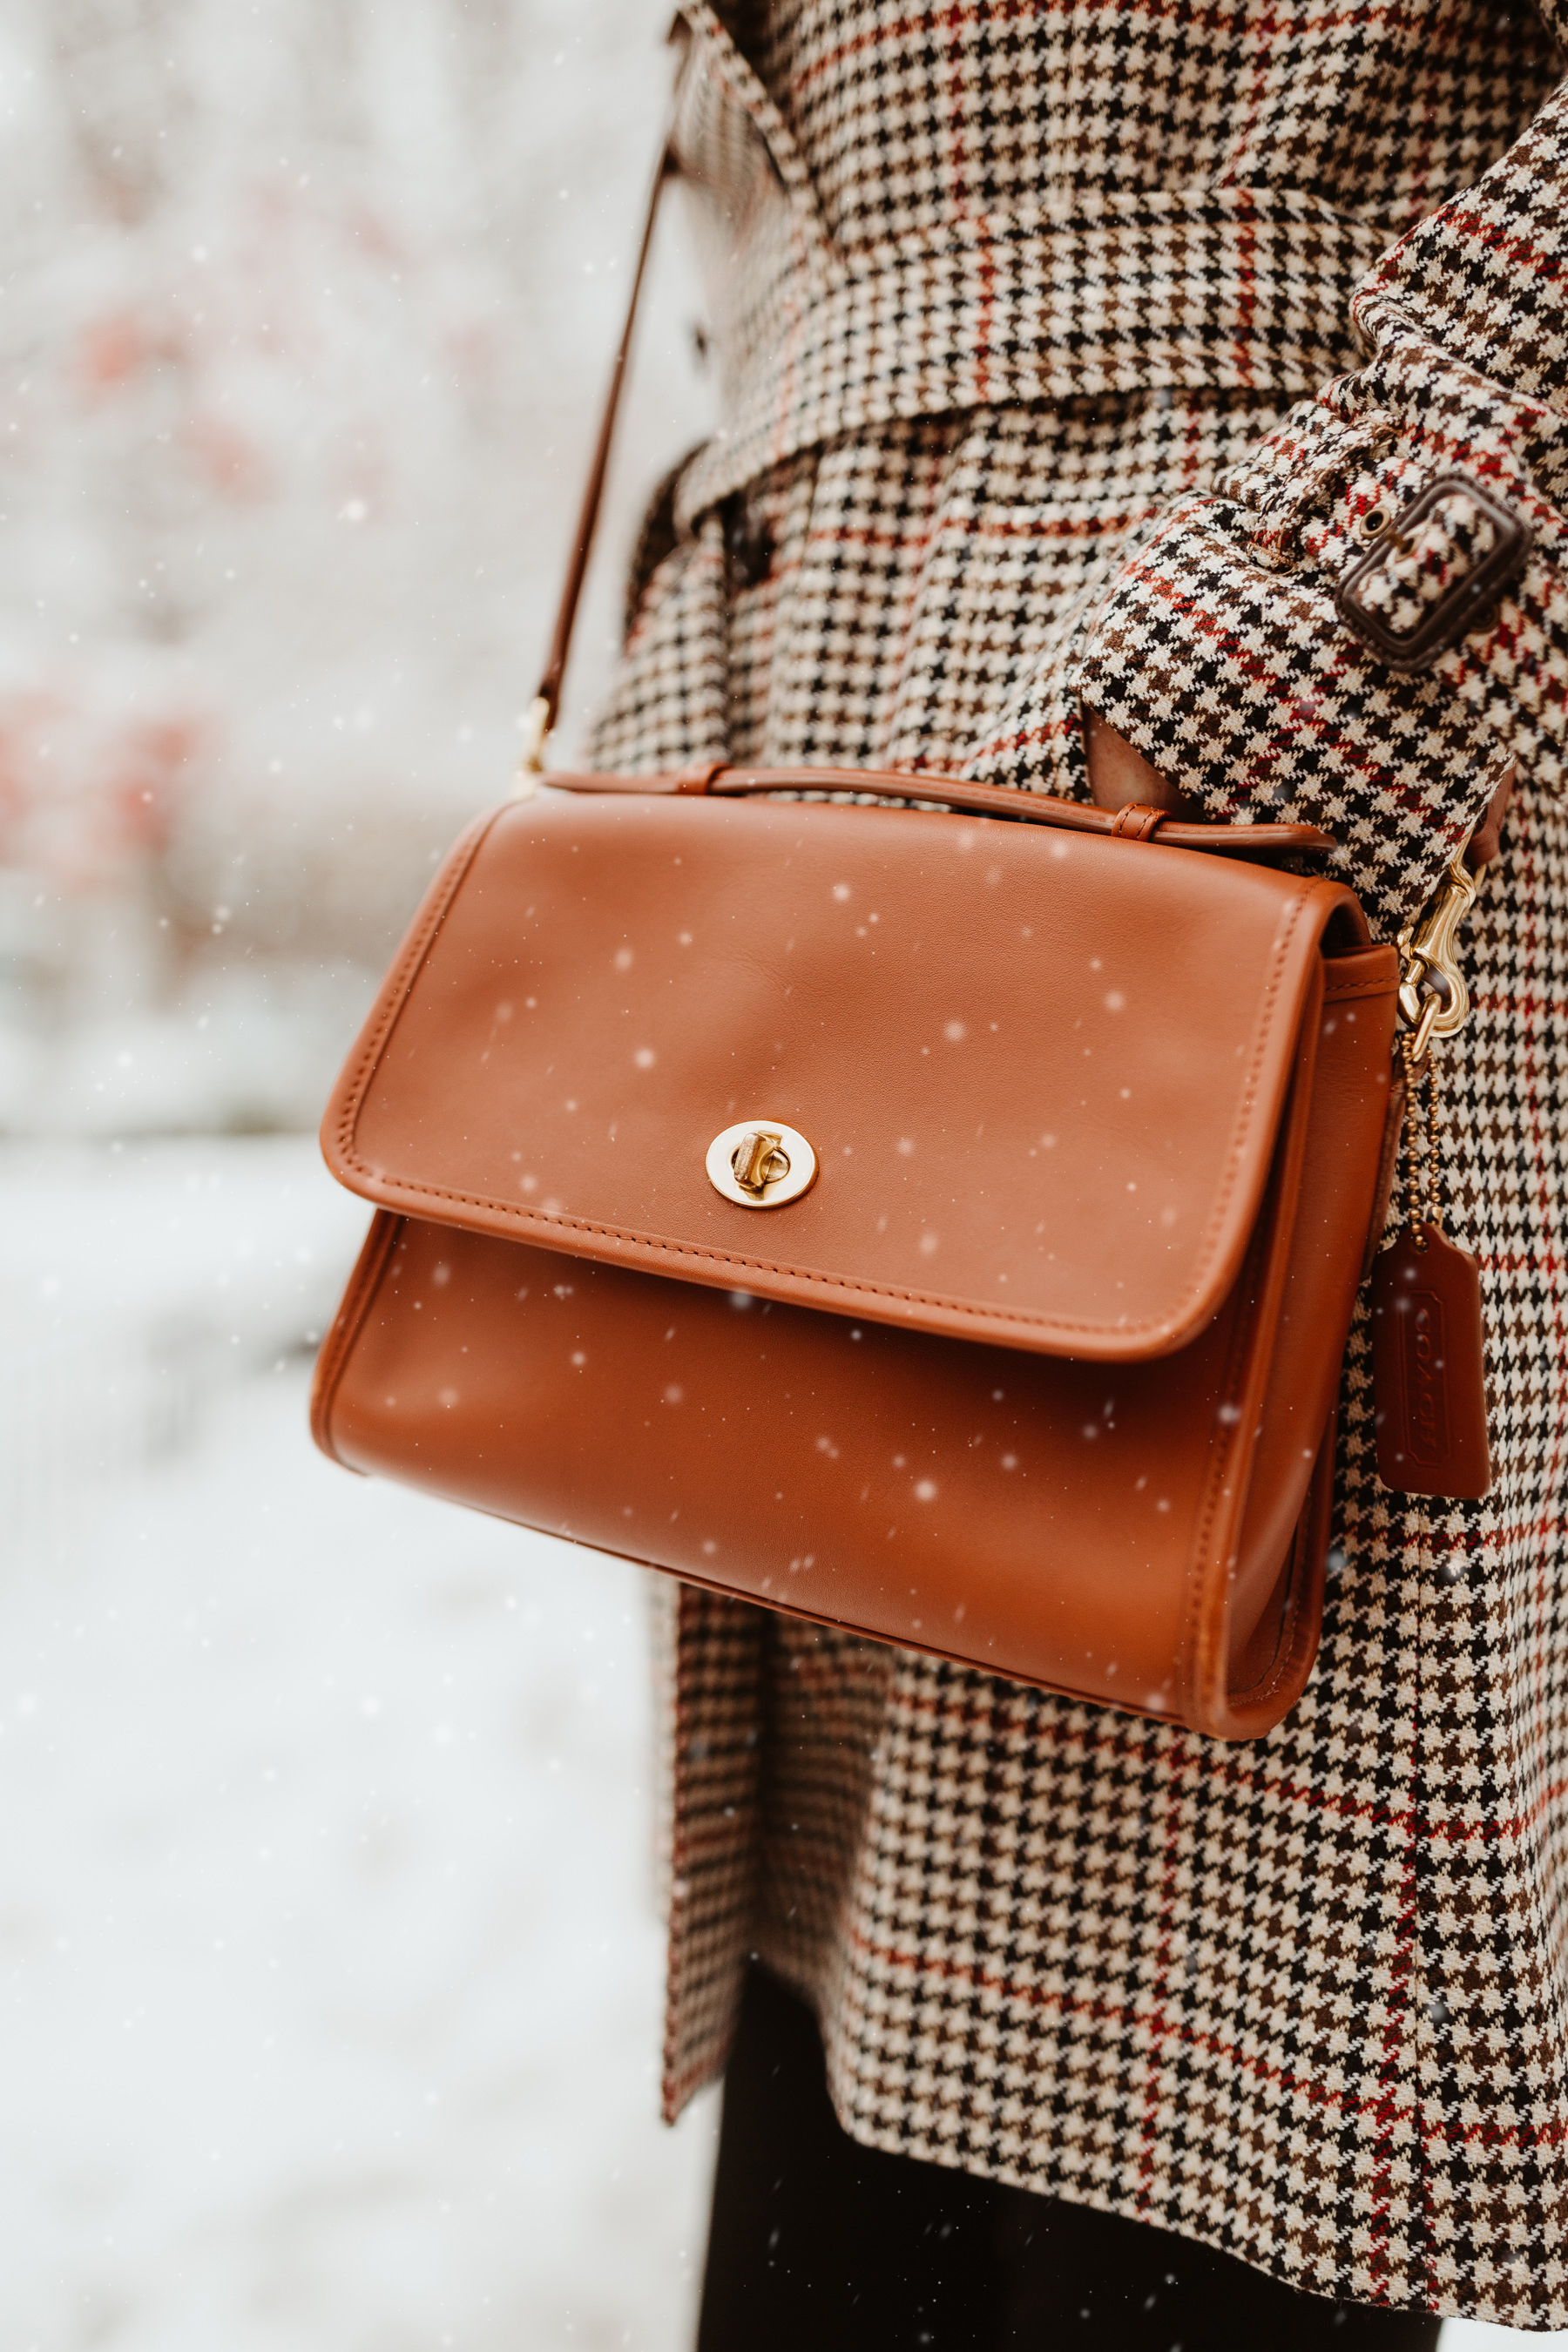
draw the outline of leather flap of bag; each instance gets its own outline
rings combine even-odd
[[[545,794],[503,809],[470,832],[433,887],[336,1091],[322,1133],[329,1163],[343,1183],[384,1207],[753,1295],[1063,1355],[1135,1360],[1180,1347],[1215,1312],[1235,1278],[1258,1212],[1329,921],[1339,913],[1347,946],[1366,937],[1353,898],[1339,886],[1173,849],[982,819],[828,804]],[[740,1172],[772,1201],[779,1165],[754,1139],[772,1127],[797,1130],[816,1158],[811,1189],[773,1206],[721,1194],[707,1167],[716,1137],[739,1127]]]

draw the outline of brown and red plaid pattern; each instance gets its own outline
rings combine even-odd
[[[1563,1227],[1568,866],[1568,97],[1558,90],[1568,12],[1458,0],[1173,9],[1156,0],[911,7],[900,0],[690,5],[679,122],[729,390],[728,427],[687,467],[672,507],[677,537],[643,591],[596,756],[644,770],[698,756],[916,763],[1081,794],[1080,691],[1207,807],[1321,822],[1384,935],[1424,900],[1506,755],[1520,760],[1521,793],[1467,937],[1476,1012],[1447,1061],[1449,1220],[1483,1262],[1497,1486],[1484,1504],[1407,1502],[1375,1480],[1365,1327],[1352,1336],[1322,1664],[1303,1703],[1267,1741],[1233,1748],[665,1585],[672,1986],[666,2095],[672,2109],[721,2064],[747,1952],[758,1949],[817,2005],[841,2116],[865,2140],[1161,2222],[1328,2294],[1568,2326],[1568,1592],[1561,1568],[1568,1470],[1568,1260]],[[1449,474],[1473,480],[1531,530],[1529,562],[1427,670],[1398,676],[1338,615],[1335,588],[1386,529],[1401,625],[1488,551],[1462,497],[1402,554],[1399,515]]]

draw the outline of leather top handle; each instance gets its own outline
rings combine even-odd
[[[1152,806],[1132,803],[1115,812],[1016,787],[993,785],[937,773],[826,767],[747,768],[711,762],[672,773],[643,775],[552,772],[542,780],[551,787],[573,793],[738,797],[788,792],[847,793],[948,809],[955,813],[1036,823],[1080,833],[1158,841],[1172,846],[1252,857],[1326,850],[1334,846],[1331,837],[1308,824],[1242,824],[1193,822]]]

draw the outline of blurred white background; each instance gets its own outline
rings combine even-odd
[[[309,1362],[365,1219],[321,1172],[311,1134],[326,1087],[433,863],[473,810],[503,793],[546,633],[668,88],[667,4],[623,0],[5,0],[0,17],[0,2345],[5,2352],[414,2352],[688,2345],[711,2153],[711,2100],[671,2135],[656,2121],[661,1939],[654,1908],[645,1625],[635,1571],[342,1475],[313,1454],[303,1424]],[[581,713],[614,654],[620,571],[647,489],[707,424],[679,236],[665,237],[572,694]]]
[[[322,1174],[309,1131],[398,929],[452,833],[505,786],[544,639],[665,101],[668,0],[5,0],[0,11],[0,2352],[678,2351],[689,2343],[715,2116],[710,2097],[671,2135],[655,2122],[661,1941],[653,1906],[646,1639],[634,1570],[338,1474],[310,1452],[303,1421],[309,1362],[364,1221]],[[666,226],[570,697],[580,716],[614,657],[620,571],[647,489],[709,424],[692,280]],[[1497,2332],[1449,2328],[1447,2352]]]
[[[340,1047],[429,868],[465,817],[502,791],[539,666],[667,97],[668,0],[7,0],[0,14],[0,1120],[14,1134],[310,1127]],[[572,707],[590,705],[616,641],[621,563],[652,480],[706,428],[691,337],[698,304],[673,233],[651,292],[595,594],[583,629]]]

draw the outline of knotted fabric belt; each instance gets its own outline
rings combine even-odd
[[[1221,187],[1087,199],[1068,215],[1039,207],[951,218],[909,239],[855,251],[837,278],[801,267],[780,269],[748,321],[746,359],[728,421],[688,470],[679,504],[683,523],[797,452],[868,426],[968,409],[1180,387],[1238,388],[1291,399],[1315,391],[1356,358],[1348,309],[1352,287],[1391,240],[1388,225],[1347,220],[1305,193]]]

